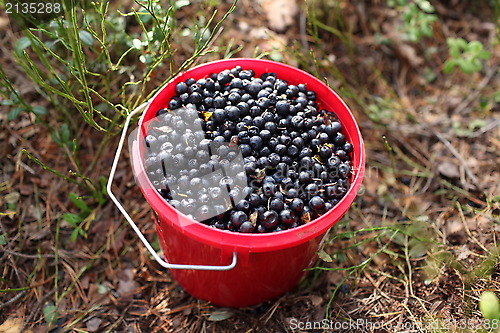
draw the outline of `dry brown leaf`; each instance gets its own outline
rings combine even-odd
[[[0,17],[0,29],[3,30],[7,28],[9,24],[9,19],[6,17]]]
[[[329,283],[333,285],[337,285],[342,281],[345,276],[346,275],[342,272],[336,271],[328,271],[327,275],[328,281]]]
[[[86,327],[90,332],[94,332],[98,330],[102,322],[102,319],[95,317],[86,322]]]
[[[256,211],[252,213],[251,214],[249,218],[249,220],[255,227],[256,225],[256,224],[258,216],[258,212]]]
[[[443,162],[438,165],[438,169],[439,173],[446,177],[451,178],[459,178],[460,174],[459,167],[455,164],[451,162],[447,161]]]
[[[470,251],[465,243],[460,250],[458,252],[457,260],[463,260],[467,259],[470,255]]]
[[[9,318],[1,325],[0,326],[0,333],[17,333],[21,332],[21,330],[24,324],[24,320],[21,318]],[[28,333],[32,333],[32,331],[30,330],[24,330],[24,332]]]
[[[135,270],[130,268],[126,269],[124,269],[119,275],[119,282],[117,292],[119,294],[122,296],[130,294],[135,291],[138,287],[139,286],[137,282],[133,280],[133,279],[135,275]]]
[[[310,298],[313,306],[317,307],[318,306],[323,302],[323,298],[317,295],[311,295]]]
[[[265,169],[261,169],[255,174],[257,175],[253,176],[257,181],[261,181],[265,178],[266,174],[266,170]]]
[[[456,221],[451,220],[446,223],[446,228],[449,235],[458,234],[460,234],[464,232],[464,226],[462,222],[455,220]]]
[[[204,120],[207,121],[210,119],[213,113],[214,112],[200,112]]]
[[[43,324],[45,325],[41,325],[34,327],[33,326],[33,330],[32,333],[46,333],[48,331],[47,326],[47,325]],[[27,331],[25,332],[32,332],[29,330]]]
[[[301,221],[305,224],[309,223],[310,222],[312,217],[310,212],[306,212],[308,213],[303,214],[301,218]]]
[[[295,17],[298,12],[298,6],[296,0],[260,0],[259,2],[261,7],[264,11],[267,17],[269,27],[273,30],[280,32],[282,32],[295,21]]]

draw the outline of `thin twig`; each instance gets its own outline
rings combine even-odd
[[[66,153],[69,160],[71,164],[78,173],[81,174],[80,168],[79,168],[74,159],[72,154],[67,146],[68,145],[63,145],[64,150]]]
[[[220,27],[215,34],[213,38],[209,43],[206,48],[206,50],[207,50],[212,47],[214,43],[218,38],[224,29],[224,27]],[[197,57],[193,62],[191,65],[191,67],[193,67],[197,65],[200,60],[201,57]]]
[[[280,300],[278,300],[262,317],[258,320],[261,321],[265,318],[263,317],[267,317],[264,322],[263,325],[264,327],[272,317],[278,308],[280,304]]]
[[[4,303],[0,303],[0,309],[9,305],[15,302],[19,299],[26,294],[27,291],[25,290],[23,291],[22,291],[12,298]]]
[[[9,250],[2,247],[1,247],[4,252],[11,255],[19,257],[31,259],[46,258],[55,258],[55,255],[51,254],[45,254],[33,255],[21,253]]]
[[[18,252],[13,251],[0,246],[0,249],[6,253],[15,256],[29,259],[48,258],[54,258],[57,256],[54,254],[26,254]],[[90,259],[94,258],[93,256],[86,254],[81,253],[83,252],[77,251],[67,251],[59,249],[58,252],[58,257],[61,258],[66,259],[70,257],[74,259],[76,258],[81,259]]]

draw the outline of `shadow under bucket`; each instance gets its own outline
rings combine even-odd
[[[202,270],[182,267],[172,267],[171,274],[180,285],[194,297],[212,302],[215,305],[223,307],[241,307],[253,305],[278,297],[296,286],[305,274],[305,269],[311,267],[316,257],[316,253],[328,231],[345,213],[355,199],[363,178],[365,159],[364,146],[360,132],[352,113],[338,95],[322,82],[306,72],[284,64],[271,61],[254,59],[229,59],[204,64],[180,74],[162,88],[153,98],[139,122],[139,128],[144,129],[145,123],[154,118],[158,110],[167,106],[170,100],[175,94],[175,85],[179,82],[191,77],[197,80],[239,65],[244,69],[252,69],[257,77],[266,72],[275,72],[278,78],[295,85],[302,83],[306,84],[308,90],[315,90],[319,107],[335,113],[343,126],[343,132],[349,142],[353,145],[351,186],[344,198],[332,209],[315,220],[295,228],[277,232],[259,234],[255,233],[247,234],[217,229],[191,219],[174,208],[155,190],[147,178],[140,143],[144,136],[145,130],[139,130],[131,152],[134,173],[144,196],[157,215],[156,227],[161,247],[168,263],[183,265],[208,265],[219,266],[216,271],[202,266]]]

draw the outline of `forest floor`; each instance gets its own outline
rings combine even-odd
[[[51,116],[52,102],[40,98],[39,91],[17,63],[12,51],[22,33],[12,27],[5,14],[0,11],[0,65],[25,101],[47,108],[46,126],[35,120],[34,114],[24,113],[9,121],[10,105],[0,105],[0,333],[11,332],[308,332],[332,331],[347,332],[405,332],[478,331],[488,328],[478,308],[479,297],[486,289],[500,293],[500,263],[497,241],[500,231],[500,106],[500,48],[498,18],[492,1],[432,1],[436,20],[416,27],[405,24],[401,8],[388,6],[384,1],[319,1],[294,5],[294,1],[241,0],[224,25],[210,53],[198,60],[202,62],[223,58],[225,50],[234,51],[233,57],[252,57],[256,55],[294,65],[328,80],[329,85],[342,96],[355,114],[365,142],[367,161],[363,187],[350,210],[332,230],[321,257],[298,287],[277,299],[249,308],[222,309],[190,296],[150,256],[111,201],[85,201],[87,208],[71,195],[88,196],[79,186],[51,173],[30,159],[23,150],[62,174],[83,167],[83,174],[93,180],[108,176],[118,140],[74,120],[70,130],[78,148],[78,161],[72,160],[69,148],[56,142],[51,130],[62,125],[59,114]],[[116,190],[149,240],[156,239],[151,209],[139,192],[125,157],[118,167]],[[479,41],[490,54],[479,69],[468,75],[458,68],[444,74],[443,65],[449,57],[447,39],[451,38]],[[65,213],[78,214],[87,209],[81,234],[71,240],[75,226],[62,218]],[[188,20],[199,12],[195,1],[179,10],[179,20]],[[216,4],[223,13],[232,4],[223,2]],[[312,19],[316,20],[317,33],[310,32]],[[189,51],[179,50],[179,64]],[[163,84],[160,74],[150,83]]]

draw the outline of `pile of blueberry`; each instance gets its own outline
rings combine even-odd
[[[352,144],[346,141],[340,122],[334,113],[317,107],[315,91],[308,90],[305,84],[291,85],[271,72],[256,77],[253,70],[237,66],[198,80],[191,78],[177,84],[175,88],[176,95],[170,101],[167,108],[158,110],[155,120],[150,121],[145,139],[145,165],[148,176],[157,190],[175,208],[196,220],[217,228],[245,233],[278,231],[293,228],[311,221],[328,211],[344,197],[350,186]]]

